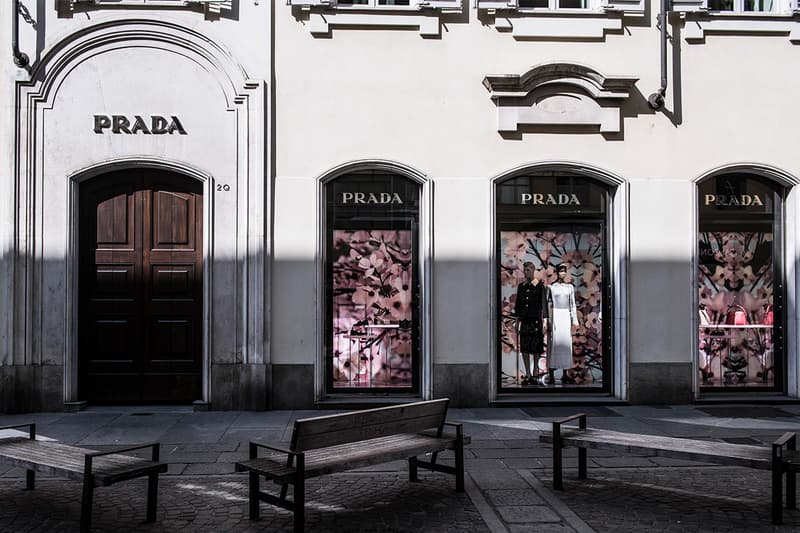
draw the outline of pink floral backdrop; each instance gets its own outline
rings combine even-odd
[[[576,303],[579,325],[573,337],[573,367],[567,371],[567,385],[601,386],[603,373],[602,334],[602,268],[603,246],[601,232],[563,232],[541,231],[528,232],[514,231],[502,231],[500,235],[500,294],[501,302],[500,343],[502,352],[501,377],[503,387],[514,387],[520,385],[522,359],[519,354],[513,314],[517,287],[524,279],[523,264],[531,260],[536,268],[535,277],[548,285],[557,280],[556,268],[562,264],[567,266],[570,281],[575,289]],[[545,370],[543,361],[539,370]]]
[[[700,377],[704,386],[739,386],[774,387],[774,356],[772,331],[773,313],[773,234],[769,232],[700,232],[699,237],[699,268],[698,277],[700,327],[699,336]]]
[[[334,230],[331,258],[333,265],[333,326],[332,331],[333,387],[412,388],[412,328],[414,297],[412,273],[412,232],[408,230]]]

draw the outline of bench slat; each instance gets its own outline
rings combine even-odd
[[[581,430],[570,428],[561,428],[563,445],[597,449],[623,449],[629,452],[649,451],[661,456],[682,459],[688,458],[699,459],[710,463],[733,466],[742,466],[766,470],[771,469],[772,463],[771,448],[749,445],[648,435],[623,433],[606,430],[590,429]],[[552,433],[548,432],[540,436],[541,442],[552,442]]]
[[[415,433],[428,429],[441,427],[445,419],[448,403],[448,399],[443,399],[353,412],[298,420],[295,423],[291,446],[298,451],[310,450],[401,433]]]
[[[318,450],[307,452],[305,464],[305,478],[309,478],[363,467],[399,459],[404,459],[425,453],[452,449],[455,444],[455,438],[439,438],[422,435],[392,435],[392,436],[366,440],[356,443],[350,443]],[[286,457],[282,455],[274,455],[237,463],[243,468],[255,470],[270,479],[289,481],[294,474],[294,468],[286,466]]]
[[[86,454],[93,451],[81,448],[53,442],[32,440],[25,438],[14,438],[12,439],[0,439],[0,462],[17,467],[34,470],[51,475],[66,475],[69,479],[83,480]],[[167,465],[136,457],[117,454],[111,454],[94,458],[92,468],[95,486],[107,485],[151,471],[165,472]]]

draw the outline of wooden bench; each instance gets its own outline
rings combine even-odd
[[[259,518],[259,507],[261,500],[294,512],[294,531],[303,531],[304,517],[304,479],[400,459],[408,459],[410,481],[417,481],[417,469],[422,468],[456,475],[456,492],[464,492],[464,460],[463,447],[468,438],[464,436],[461,424],[446,423],[448,398],[304,419],[295,421],[289,449],[250,441],[249,460],[236,463],[236,471],[249,471],[249,515],[252,520]],[[280,496],[261,491],[259,485],[260,475],[281,485]],[[452,449],[455,453],[455,467],[437,464],[437,453]],[[444,435],[444,426],[453,426],[455,435]],[[293,485],[293,501],[287,499],[288,485]],[[433,453],[430,460],[417,459],[418,455]],[[259,448],[271,451],[269,455],[258,457]]]
[[[93,492],[95,487],[111,485],[118,482],[148,475],[147,504],[146,522],[155,522],[156,516],[158,473],[167,472],[167,465],[159,462],[159,444],[140,445],[107,452],[101,452],[53,442],[36,440],[36,428],[34,423],[0,427],[0,430],[28,428],[28,437],[0,438],[0,462],[21,468],[26,469],[26,490],[33,490],[35,486],[35,473],[40,472],[52,475],[61,475],[83,482],[80,527],[81,533],[89,533],[91,526]],[[122,453],[151,447],[151,460],[121,454]]]
[[[785,458],[789,457],[796,458],[800,470],[800,457],[793,451],[796,447],[796,435],[791,432],[786,433],[769,447],[628,433],[588,428],[586,414],[577,414],[552,423],[552,432],[540,434],[540,441],[552,443],[553,455],[553,487],[557,490],[563,490],[562,464],[562,450],[566,447],[578,447],[578,477],[585,480],[587,476],[587,449],[619,449],[629,452],[650,452],[658,456],[701,461],[721,465],[746,467],[772,471],[772,519],[775,524],[782,524],[782,477],[786,474],[787,508],[796,509],[796,471]],[[578,420],[578,427],[565,427],[566,423]]]

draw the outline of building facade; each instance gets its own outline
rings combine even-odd
[[[793,132],[800,110],[790,101],[800,82],[792,67],[800,53],[800,27],[795,0],[675,0],[663,4],[641,0],[409,0],[225,0],[20,0],[0,6],[4,37],[14,51],[1,60],[3,96],[0,222],[0,412],[77,409],[87,404],[192,404],[199,409],[303,408],[448,397],[459,407],[550,402],[688,403],[700,399],[793,399],[800,393],[798,356],[798,161]]]

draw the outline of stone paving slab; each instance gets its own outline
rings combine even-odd
[[[489,531],[468,496],[455,492],[452,476],[433,474],[421,477],[421,483],[411,483],[396,474],[352,474],[348,473],[315,478],[307,482],[307,510],[306,527],[308,531],[341,532],[428,532],[445,533],[468,532],[482,533]],[[292,532],[292,513],[261,504],[261,521],[250,522],[247,511],[247,478],[243,475],[224,476],[182,476],[178,478],[162,477],[160,482],[158,520],[155,524],[143,524],[145,509],[145,481],[139,479],[95,490],[93,530],[99,532],[111,531],[118,533],[131,531],[152,532],[227,531],[265,531]],[[23,480],[0,484],[0,533],[26,533],[36,531],[56,531],[68,533],[78,531],[80,511],[80,483],[40,478],[35,491],[23,491]]]
[[[784,509],[784,525],[772,526],[770,510],[770,472],[734,467],[677,467],[673,468],[628,468],[590,469],[588,481],[578,480],[574,474],[565,476],[565,491],[551,491],[561,501],[597,532],[642,531],[693,532],[787,532],[800,530],[800,511]],[[552,487],[552,477],[541,476],[541,482],[548,487]]]

